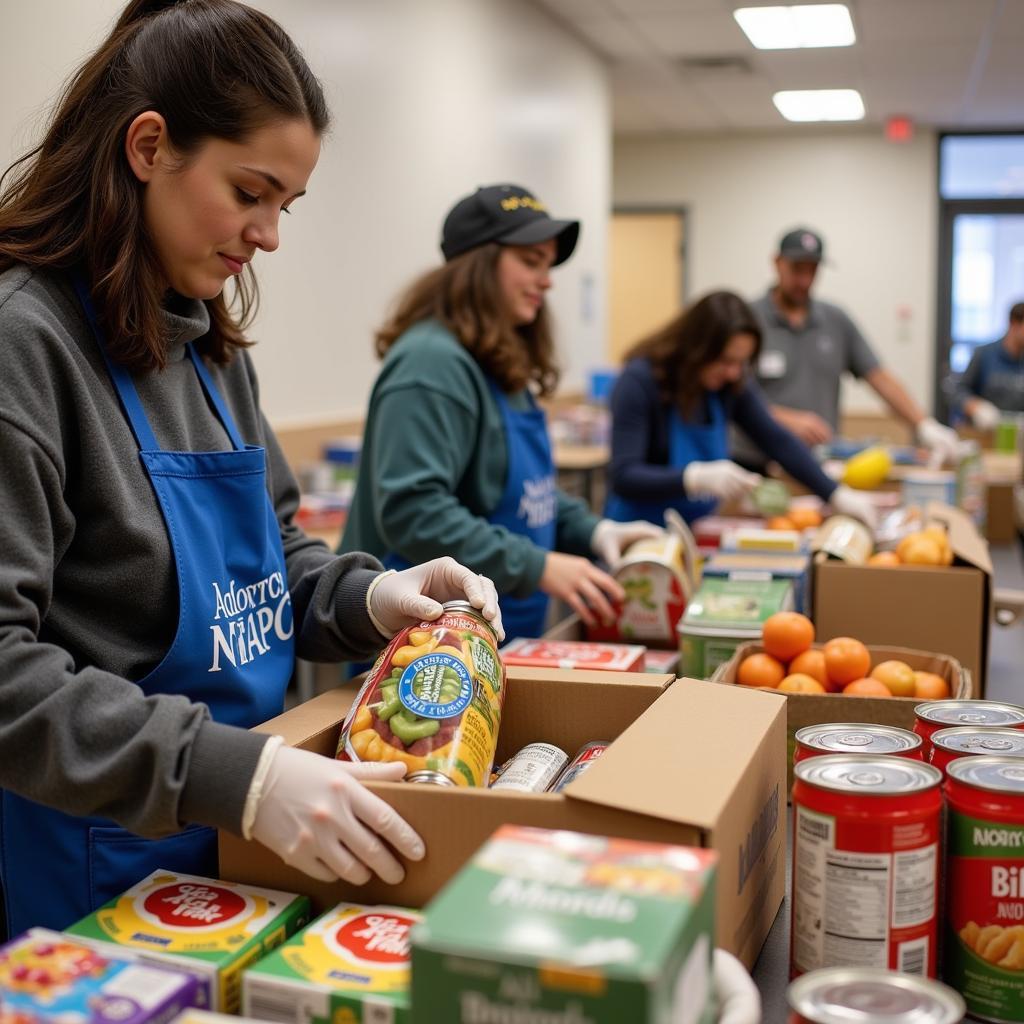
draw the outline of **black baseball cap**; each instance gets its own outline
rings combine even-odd
[[[780,239],[778,255],[794,261],[821,263],[824,259],[823,241],[818,234],[805,227],[799,227],[788,232]]]
[[[445,218],[442,233],[441,248],[446,261],[481,245],[491,242],[513,245],[530,245],[554,239],[558,245],[553,265],[561,264],[570,257],[577,243],[580,227],[576,220],[556,220],[550,217],[544,204],[525,188],[511,184],[500,184],[478,188],[474,193],[459,200]]]

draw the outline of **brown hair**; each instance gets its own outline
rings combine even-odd
[[[1018,302],[1012,306],[1009,312],[1009,321],[1018,323],[1024,321],[1024,302]]]
[[[754,358],[759,351],[761,344],[761,331],[753,311],[738,295],[726,291],[710,292],[657,331],[636,344],[625,356],[626,360],[644,357],[649,360],[663,401],[675,403],[683,419],[692,419],[698,409],[703,390],[700,380],[700,370],[720,358],[731,338],[740,333],[752,335],[755,340]],[[735,391],[743,386],[741,382],[731,386]]]
[[[187,161],[210,137],[237,142],[275,120],[305,118],[319,136],[327,129],[329,115],[321,86],[288,35],[268,16],[233,0],[131,0],[108,38],[68,81],[41,144],[11,165],[0,179],[12,178],[0,194],[0,272],[16,264],[64,270],[79,269],[85,274],[112,358],[140,372],[162,367],[166,362],[160,268],[143,223],[143,186],[133,174],[124,152],[125,131],[137,115],[152,108],[164,117],[172,147]],[[212,324],[202,350],[214,362],[227,363],[236,348],[248,345],[243,333],[259,302],[256,282],[247,266],[248,279],[236,281],[237,320],[222,295],[206,302]]]
[[[551,394],[557,385],[559,374],[554,358],[554,347],[548,314],[543,304],[534,321],[527,325],[515,326],[505,309],[498,287],[497,265],[502,247],[497,243],[487,243],[462,254],[419,277],[399,299],[394,312],[376,334],[376,353],[382,358],[402,334],[418,322],[431,319],[439,322],[453,334],[487,374],[508,394],[532,384],[540,396]]]

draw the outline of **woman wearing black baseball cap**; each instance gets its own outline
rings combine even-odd
[[[552,393],[559,379],[545,294],[552,285],[550,270],[570,258],[580,233],[577,221],[553,219],[539,200],[524,187],[506,184],[484,187],[457,202],[445,219],[440,246],[446,262],[416,280],[400,299],[393,315],[376,334],[376,348],[384,363],[370,398],[358,482],[340,550],[369,550],[395,570],[445,553],[494,580],[498,590],[507,637],[541,635],[550,595],[562,599],[588,623],[614,618],[612,603],[624,597],[619,584],[589,560],[596,554],[612,565],[632,540],[658,532],[648,524],[600,521],[581,503],[558,491],[545,419],[534,398]]]

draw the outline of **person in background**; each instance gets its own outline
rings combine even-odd
[[[893,374],[883,367],[852,319],[838,306],[812,298],[811,291],[825,253],[821,237],[807,228],[796,228],[782,236],[774,262],[777,283],[751,305],[761,325],[763,344],[756,367],[757,378],[770,404],[773,415],[808,446],[827,443],[838,429],[840,381],[846,371],[866,381],[893,413],[913,429],[917,442],[931,450],[934,463],[955,459],[959,439],[954,431],[926,415]],[[739,439],[735,452],[744,462],[751,461],[751,449]]]
[[[250,728],[281,713],[296,654],[317,661],[371,655],[408,623],[438,617],[444,600],[466,597],[501,629],[493,585],[446,558],[390,576],[366,553],[338,557],[293,525],[299,490],[259,405],[257,380],[242,325],[253,310],[251,260],[277,250],[279,217],[305,193],[330,118],[321,87],[292,41],[270,17],[232,0],[131,0],[108,37],[67,83],[40,146],[10,168],[0,202],[0,649],[0,868],[10,935],[37,924],[61,930],[157,869],[217,877],[216,827],[256,839],[305,873],[324,881],[402,880],[404,859],[422,859],[424,844],[409,825],[359,780],[402,778],[403,765],[353,765],[292,748]],[[223,292],[229,280],[241,307],[236,319]]]
[[[544,297],[553,284],[551,270],[571,257],[579,235],[578,221],[553,219],[532,192],[515,184],[485,186],[457,202],[444,221],[441,244],[444,263],[420,277],[403,293],[392,316],[376,334],[376,350],[384,361],[370,397],[356,488],[339,550],[366,550],[394,568],[447,553],[495,581],[507,636],[541,636],[550,596],[561,599],[589,623],[614,620],[613,603],[624,598],[620,585],[591,561],[596,555],[612,566],[632,540],[658,533],[650,524],[600,521],[583,504],[558,490],[545,417],[535,399],[552,393],[558,380],[551,325]]]
[[[975,427],[981,430],[993,430],[999,422],[1001,412],[1024,413],[1024,301],[1012,306],[1009,312],[1007,331],[1001,340],[977,347],[959,383],[958,396],[961,409]]]
[[[606,516],[619,520],[645,519],[660,522],[667,508],[675,508],[688,523],[713,512],[720,500],[737,500],[752,491],[762,479],[729,459],[728,425],[733,423],[754,439],[764,455],[778,462],[792,476],[838,511],[874,525],[875,509],[868,497],[826,477],[806,445],[772,417],[749,371],[761,347],[761,330],[751,308],[738,296],[725,290],[709,293],[629,351],[611,398],[612,424],[611,463]]]

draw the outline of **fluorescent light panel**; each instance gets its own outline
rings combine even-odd
[[[815,4],[794,6],[750,7],[733,10],[734,17],[753,45],[760,49],[783,49],[850,46],[857,40],[848,9],[845,4]]]
[[[773,101],[776,107],[787,120],[799,122],[824,121],[852,121],[864,119],[865,110],[861,94],[855,89],[831,89],[829,90],[801,90],[776,92],[773,96]]]

